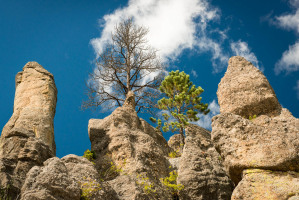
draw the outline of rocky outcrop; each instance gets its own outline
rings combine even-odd
[[[242,180],[235,189],[231,200],[263,199],[280,200],[289,200],[293,199],[294,200],[299,199],[299,173],[291,172],[292,171],[287,172],[283,172],[266,170],[255,169],[243,170],[243,176]]]
[[[44,162],[44,166],[35,166],[28,172],[26,180],[22,189],[22,195],[21,200],[47,200],[51,199],[56,200],[80,200],[81,197],[87,197],[91,200],[100,199],[115,199],[114,195],[115,195],[114,191],[108,185],[101,182],[99,178],[99,174],[92,163],[85,158],[71,154],[66,156],[61,159],[57,158],[58,157],[51,158]]]
[[[169,163],[166,157],[170,151],[166,141],[161,134],[156,131],[156,129],[149,125],[146,121],[139,119],[134,107],[134,93],[129,93],[126,102],[122,107],[118,107],[111,115],[103,119],[91,119],[88,126],[91,148],[96,154],[95,164],[103,180],[109,183],[117,193],[119,199],[126,199],[130,200],[137,199],[170,199],[170,193],[163,188],[159,179],[168,176],[169,170]],[[153,189],[147,189],[146,185]]]
[[[183,184],[184,188],[180,193],[180,199],[189,200],[229,200],[231,196],[233,188],[233,184],[226,173],[222,164],[222,158],[215,149],[211,141],[210,137],[210,132],[198,126],[190,124],[186,131],[186,135],[185,144],[182,155],[180,159],[180,164],[178,172],[178,183]]]
[[[58,158],[54,156],[54,158],[49,159],[45,162],[43,167],[36,166],[31,169],[27,174],[27,178],[22,189],[22,200],[42,200],[51,199],[60,200],[64,199],[67,200],[71,200],[80,199],[80,189],[79,184],[72,180],[64,163]]]
[[[230,59],[228,67],[226,72],[224,76],[218,86],[217,95],[221,113],[233,113],[242,116],[247,117],[257,115],[277,115],[280,111],[281,107],[272,88],[267,79],[260,70],[253,66],[253,64],[249,62],[244,58],[239,56],[235,56]]]
[[[9,188],[9,195],[14,199],[17,197],[24,181],[27,173],[34,165],[41,165],[46,160],[55,155],[55,147],[53,121],[55,113],[57,93],[53,75],[44,69],[42,66],[35,62],[29,62],[24,66],[23,71],[18,73],[16,76],[16,88],[13,115],[4,127],[1,134],[0,145],[0,182],[1,188]]]
[[[212,138],[215,146],[225,159],[224,163],[227,167],[231,177],[236,183],[240,181],[242,172],[245,169],[257,168],[260,169],[266,169],[278,171],[289,171],[287,170],[299,171],[299,120],[293,117],[290,112],[283,108],[281,115],[271,118],[265,115],[259,116],[255,119],[249,120],[237,115],[229,113],[224,113],[214,117],[212,125],[213,129],[212,134]]]
[[[212,140],[217,150],[224,159],[224,164],[227,169],[232,180],[238,185],[233,194],[233,199],[289,199],[288,192],[299,187],[298,177],[285,184],[295,184],[293,189],[287,190],[282,187],[277,187],[277,184],[283,183],[286,177],[291,177],[282,175],[285,172],[292,174],[299,172],[299,119],[294,118],[290,112],[280,106],[273,90],[264,75],[250,63],[241,57],[234,57],[230,59],[228,69],[221,81],[217,92],[221,113],[212,119]],[[273,188],[273,197],[267,195]],[[276,172],[264,171],[262,170],[271,170]],[[271,179],[272,177],[274,181],[266,181]],[[261,171],[254,171],[256,169]]]

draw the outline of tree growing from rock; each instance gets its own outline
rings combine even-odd
[[[90,74],[90,78],[87,84],[88,91],[87,94],[89,98],[86,102],[83,103],[83,108],[96,107],[100,106],[105,110],[118,106],[122,106],[129,91],[133,91],[135,95],[136,108],[138,112],[150,106],[153,100],[158,94],[157,90],[162,80],[162,76],[161,73],[163,68],[160,60],[157,55],[157,51],[148,45],[146,38],[149,30],[144,27],[135,25],[132,19],[127,19],[116,25],[114,31],[111,35],[111,41],[99,55],[97,62],[97,68]]]
[[[154,123],[158,123],[158,127],[161,128],[165,132],[170,131],[179,131],[181,140],[181,144],[185,145],[184,134],[184,129],[188,125],[190,121],[198,121],[199,119],[198,114],[201,113],[205,114],[209,113],[208,104],[201,103],[202,97],[199,96],[205,91],[201,87],[197,87],[190,81],[190,77],[184,72],[176,71],[171,71],[167,77],[163,80],[159,89],[165,97],[164,97],[158,101],[158,108],[163,111],[162,119],[150,118]]]

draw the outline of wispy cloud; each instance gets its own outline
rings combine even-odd
[[[279,16],[276,16],[274,20],[271,20],[271,23],[275,24],[283,29],[295,31],[297,35],[297,40],[294,44],[289,46],[288,50],[284,51],[281,58],[276,64],[275,67],[275,73],[278,74],[283,71],[287,73],[293,72],[299,70],[299,37],[298,39],[299,33],[299,0],[290,0],[291,7],[293,8],[293,12]]]
[[[221,40],[226,37],[225,32],[220,30],[216,31],[220,39],[219,40],[215,40],[210,37],[208,28],[210,21],[216,21],[220,19],[220,14],[218,9],[211,6],[209,2],[205,0],[149,0],[145,1],[141,0],[129,0],[128,5],[127,6],[116,10],[112,13],[104,16],[104,18],[99,22],[103,29],[100,37],[91,40],[91,43],[97,53],[102,52],[106,43],[110,41],[110,35],[117,23],[124,19],[132,17],[137,25],[141,25],[147,27],[150,31],[147,38],[150,45],[159,50],[159,54],[164,61],[174,60],[181,54],[184,49],[194,49],[199,52],[211,52],[211,60],[214,67],[214,71],[219,71],[226,63],[228,59],[228,55],[225,55],[221,45]]]
[[[235,55],[241,56],[243,57],[252,63],[258,68],[262,71],[264,71],[264,68],[259,65],[259,62],[255,54],[252,52],[251,51],[247,43],[243,41],[240,40],[236,42],[232,42],[230,45],[231,49]]]
[[[214,101],[210,102],[208,107],[210,110],[210,111],[207,115],[199,114],[198,115],[200,118],[201,119],[193,124],[196,124],[206,129],[210,130],[212,129],[211,124],[212,117],[220,113],[220,108],[217,102],[215,101],[217,100],[212,100]]]
[[[293,45],[289,46],[289,49],[284,52],[281,59],[276,63],[275,68],[275,73],[278,74],[283,71],[285,71],[288,73],[292,72],[297,71],[299,70],[299,41],[298,41]]]
[[[191,73],[195,78],[199,76],[198,75],[196,71],[192,69],[191,72]]]

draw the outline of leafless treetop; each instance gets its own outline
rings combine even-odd
[[[106,45],[105,49],[99,56],[97,63],[97,68],[90,74],[90,78],[87,84],[89,100],[83,103],[83,108],[101,106],[102,110],[110,109],[116,106],[121,106],[124,102],[126,94],[131,90],[135,93],[137,112],[142,110],[148,108],[152,101],[158,94],[157,89],[159,86],[162,78],[161,73],[163,69],[161,62],[157,55],[157,50],[154,49],[147,44],[146,36],[148,33],[148,29],[135,25],[132,19],[127,19],[116,25],[115,29],[111,36],[112,42]]]

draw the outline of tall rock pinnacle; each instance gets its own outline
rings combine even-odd
[[[12,197],[18,194],[26,176],[26,174],[33,166],[40,165],[49,158],[54,156],[56,150],[54,138],[54,126],[53,121],[55,113],[57,97],[57,90],[55,84],[53,75],[36,62],[28,62],[24,67],[22,72],[19,72],[16,76],[16,90],[15,94],[13,115],[4,127],[1,134],[0,145],[0,185],[3,189],[8,186],[11,188],[11,192]]]
[[[12,116],[3,129],[2,134],[2,139],[18,135],[23,135],[26,137],[36,137],[41,139],[44,143],[48,145],[53,153],[54,155],[56,150],[54,138],[54,126],[53,121],[55,114],[57,95],[57,90],[55,84],[53,75],[36,62],[28,62],[24,67],[22,72],[19,72],[16,76],[16,88],[14,104],[14,111]],[[6,155],[7,152],[5,148],[0,150],[0,155]]]

